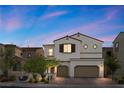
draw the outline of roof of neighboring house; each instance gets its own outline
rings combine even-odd
[[[76,33],[72,35],[71,36],[71,37],[78,34],[89,38],[102,42],[104,42],[104,41],[91,37],[78,32],[79,33]]]
[[[121,35],[119,34],[124,34],[124,32],[120,32],[114,40],[113,42]]]
[[[54,46],[56,44],[45,44],[42,46]]]
[[[103,49],[110,49],[114,47],[112,47],[103,47]]]
[[[0,45],[3,45],[1,42]]]
[[[14,47],[20,49],[22,49],[16,45],[12,44],[4,44],[5,47]]]
[[[77,39],[67,35],[68,36],[65,36],[61,38],[54,40],[54,42],[65,38],[69,38],[82,42],[81,40]]]
[[[24,50],[28,49],[33,50],[40,49],[44,49],[41,47],[21,47],[21,49],[26,49]]]

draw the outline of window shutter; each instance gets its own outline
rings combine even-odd
[[[59,47],[59,52],[62,52],[63,54],[63,44],[60,44]]]
[[[75,52],[75,44],[71,44],[71,48],[72,50],[70,51]]]

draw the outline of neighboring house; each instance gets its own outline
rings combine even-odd
[[[3,58],[4,54],[2,53],[4,53],[4,49],[5,49],[4,45],[0,43],[0,75],[4,73],[2,72],[3,64]]]
[[[105,62],[107,59],[107,57],[112,57],[113,55],[113,47],[103,47],[103,52],[104,64]],[[110,70],[104,65],[104,76],[107,77],[108,77],[109,73],[110,74],[108,70]]]
[[[45,57],[51,58],[55,58],[60,61],[60,66],[57,67],[57,72],[55,69],[55,73],[60,77],[104,77],[104,60],[102,54],[102,47],[103,41],[96,39],[80,33],[77,33],[70,36],[67,36],[60,38],[56,40],[54,40],[54,44],[50,44],[44,45],[43,44],[44,48]]]
[[[16,75],[17,76],[21,74],[22,72],[21,73],[22,69],[22,65],[25,61],[26,62],[27,59],[37,56],[44,56],[44,52],[42,47],[22,47],[22,48],[12,44],[0,44],[0,69],[2,65],[1,63],[3,62],[2,57],[3,57],[3,53],[6,52],[4,50],[8,48],[9,48],[13,49],[14,53],[13,58],[14,56],[15,63],[13,67],[9,70],[9,75]],[[1,69],[0,72],[1,74]]]
[[[44,56],[44,52],[42,47],[23,47],[21,48],[22,50],[22,57],[26,60],[33,57],[38,56]]]
[[[116,56],[119,61],[121,67],[117,72],[117,74],[116,72],[117,76],[124,76],[124,32],[120,32],[113,42],[113,51],[115,58]]]
[[[12,75],[20,75],[21,71],[20,73],[22,64],[24,61],[24,59],[22,57],[22,52],[21,48],[15,45],[11,44],[6,44],[4,45],[5,49],[8,48],[9,48],[13,49],[14,53],[13,57],[14,56],[15,63],[12,69],[10,71],[9,69],[9,74]]]

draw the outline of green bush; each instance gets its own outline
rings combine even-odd
[[[6,76],[2,75],[0,77],[0,82],[8,82],[8,78]]]
[[[119,79],[118,82],[118,84],[124,84],[124,79]]]
[[[16,76],[12,75],[14,76],[10,76],[9,79],[9,81],[15,81],[16,80]]]
[[[35,83],[35,79],[33,78],[28,81],[30,83]]]
[[[47,79],[43,82],[46,84],[50,83],[49,82]]]

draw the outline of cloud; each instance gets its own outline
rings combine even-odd
[[[6,31],[10,32],[13,31],[17,30],[17,29],[21,28],[22,24],[20,20],[19,19],[12,18],[8,19],[5,23],[5,27]]]
[[[58,12],[54,12],[46,14],[42,16],[41,15],[41,19],[47,19],[57,17],[63,15],[67,13],[67,11],[56,11]]]
[[[100,40],[107,42],[111,42],[115,39],[116,35],[108,35],[110,36],[99,37]]]

